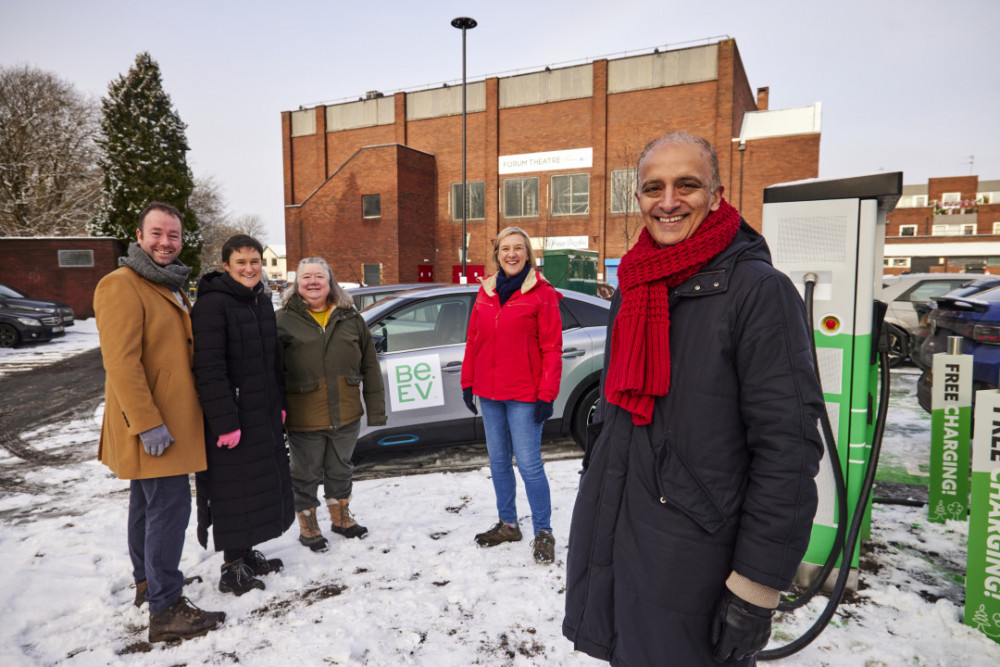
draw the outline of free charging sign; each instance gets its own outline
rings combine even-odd
[[[971,493],[966,578],[965,624],[974,627],[1000,644],[1000,393],[996,390],[984,390],[976,393],[975,432],[973,443]]]
[[[969,355],[947,354],[934,354],[932,370],[933,378],[931,402],[931,440],[928,518],[931,522],[944,523],[947,519],[966,521],[968,513],[969,479],[969,447],[971,430],[973,358]]]
[[[435,354],[431,354],[392,360],[387,363],[390,405],[393,412],[444,405],[440,358]]]

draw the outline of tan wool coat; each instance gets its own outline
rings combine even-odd
[[[122,479],[147,479],[191,473],[206,469],[203,418],[194,382],[192,333],[188,302],[184,296],[185,309],[168,288],[145,279],[129,268],[122,267],[104,277],[96,288],[94,305],[106,377],[105,406],[98,458]],[[147,455],[138,434],[164,423],[175,440],[160,457]]]

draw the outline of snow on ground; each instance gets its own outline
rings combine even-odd
[[[55,362],[74,354],[98,347],[99,343],[95,318],[77,320],[74,325],[66,328],[66,335],[47,342],[25,344],[18,348],[0,348],[0,378],[8,374]]]
[[[265,577],[267,589],[236,598],[217,591],[221,554],[201,549],[190,524],[182,564],[186,575],[205,578],[184,591],[202,609],[227,611],[225,627],[204,637],[174,645],[146,644],[147,609],[135,609],[125,537],[128,485],[89,457],[75,464],[22,466],[14,457],[0,458],[0,467],[13,482],[0,489],[0,665],[268,665],[275,664],[463,667],[467,665],[602,665],[575,651],[561,635],[566,541],[578,477],[579,461],[548,462],[558,562],[548,567],[533,563],[528,539],[490,549],[477,549],[471,538],[494,521],[493,493],[487,468],[465,473],[441,473],[356,482],[353,508],[372,533],[363,542],[333,537],[329,552],[317,555],[298,545],[296,528],[260,547],[267,556],[285,560],[285,570]],[[965,523],[928,524],[925,508],[876,505],[859,591],[813,644],[778,665],[834,667],[916,665],[981,667],[1000,665],[1000,645],[961,624],[961,586],[966,534]],[[903,405],[890,411],[886,450],[915,469],[913,452],[926,454],[927,420],[902,389],[893,392]],[[99,410],[92,419],[42,426],[26,438],[38,450],[96,452]],[[810,626],[826,599],[819,596],[805,608],[778,618],[772,646],[781,645]],[[41,349],[0,350],[0,371],[42,363]],[[899,374],[901,389],[914,384],[913,372]],[[526,513],[527,504],[522,491],[517,504]]]

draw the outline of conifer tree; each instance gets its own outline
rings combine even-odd
[[[139,213],[150,201],[161,201],[177,207],[183,215],[184,247],[179,259],[194,269],[192,275],[197,275],[200,269],[199,256],[203,243],[198,221],[194,212],[189,206],[189,199],[194,188],[194,179],[185,157],[189,148],[185,133],[186,126],[181,120],[163,86],[159,67],[147,51],[139,54],[130,70],[109,84],[108,95],[102,99],[102,116],[98,142],[104,153],[100,162],[104,181],[102,206],[94,222],[94,233],[118,238],[126,243],[135,241]]]

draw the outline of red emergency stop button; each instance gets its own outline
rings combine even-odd
[[[834,334],[840,329],[841,325],[840,319],[834,315],[824,315],[821,320],[821,330],[827,334]]]

